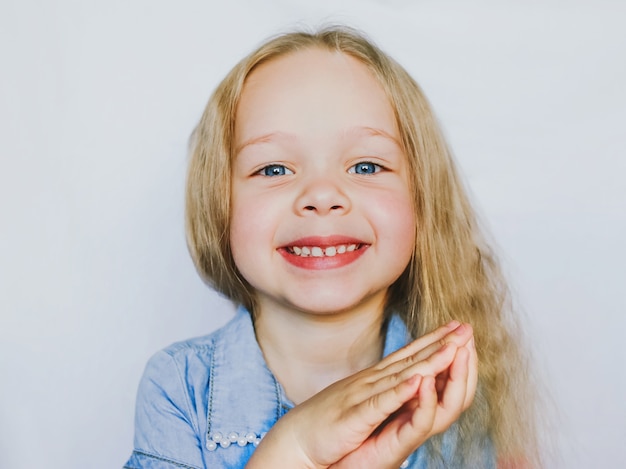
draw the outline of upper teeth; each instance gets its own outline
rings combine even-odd
[[[347,252],[353,251],[357,248],[358,244],[350,244],[346,245],[329,246],[324,248],[318,246],[292,246],[291,251],[296,255],[303,257],[323,257],[325,256],[330,257]]]

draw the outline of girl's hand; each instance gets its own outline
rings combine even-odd
[[[445,380],[428,376],[423,378],[416,397],[407,402],[396,412],[372,435],[357,449],[330,467],[334,469],[360,467],[397,469],[404,460],[430,437],[446,430],[470,405],[476,388],[476,356],[472,343],[458,349],[456,356],[446,375]]]
[[[265,437],[251,458],[248,467],[268,467],[278,459],[282,467],[325,468],[337,463],[335,467],[398,467],[403,460],[429,437],[448,428],[471,403],[476,385],[476,355],[471,345],[472,331],[470,325],[451,323],[420,338],[384,359],[380,363],[333,384],[292,410],[280,420]]]

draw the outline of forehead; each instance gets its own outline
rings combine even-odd
[[[235,126],[235,139],[237,144],[264,133],[279,132],[296,133],[302,132],[315,133],[342,132],[354,127],[376,128],[397,138],[398,134],[394,111],[382,86],[367,66],[348,54],[316,48],[310,48],[290,53],[271,60],[257,67],[246,79],[237,108]]]

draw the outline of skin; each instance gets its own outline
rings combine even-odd
[[[445,430],[471,402],[476,386],[476,359],[470,326],[451,323],[381,360],[383,344],[383,310],[388,289],[407,267],[415,244],[416,219],[408,178],[407,159],[400,145],[394,112],[382,88],[364,65],[348,55],[310,48],[269,61],[255,69],[245,83],[236,114],[232,194],[231,242],[233,257],[240,272],[256,291],[255,332],[267,362],[296,407],[280,420],[265,437],[246,467],[396,467],[431,435]],[[304,249],[310,249],[310,256],[297,255]]]
[[[476,387],[476,355],[473,346],[471,326],[453,322],[419,339],[384,359],[378,364],[335,383],[291,411],[280,420],[265,437],[246,467],[259,468],[281,461],[285,467],[318,468],[349,468],[360,467],[383,468],[398,468],[404,459],[431,436],[447,429],[471,403]],[[447,375],[444,388],[438,392],[435,385],[435,376],[445,371]]]

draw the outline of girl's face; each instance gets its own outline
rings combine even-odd
[[[235,151],[232,180],[231,246],[235,262],[240,272],[254,288],[260,312],[280,308],[318,314],[352,311],[373,306],[381,311],[388,288],[402,273],[410,260],[415,244],[416,218],[409,182],[406,157],[402,150],[393,110],[383,90],[366,66],[350,56],[314,48],[279,57],[256,68],[246,80],[237,110],[235,128]]]

